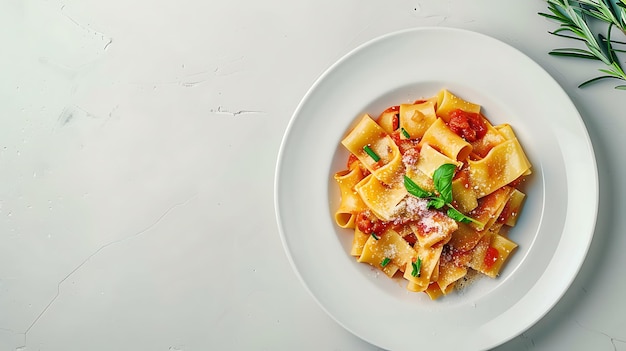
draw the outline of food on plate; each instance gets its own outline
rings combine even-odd
[[[478,272],[495,279],[517,245],[508,236],[508,228],[515,226],[524,202],[525,195],[521,188],[527,176],[531,174],[531,165],[511,126],[507,124],[494,125],[481,113],[481,106],[442,89],[436,96],[387,108],[375,119],[367,114],[362,116],[340,143],[350,152],[345,169],[333,174],[342,195],[334,219],[339,227],[350,229],[354,236],[350,253],[359,262],[369,264],[390,277],[403,277],[409,291],[426,292],[432,300],[450,293],[460,282]]]

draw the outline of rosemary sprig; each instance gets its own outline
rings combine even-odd
[[[622,31],[626,30],[626,7],[626,3],[623,3],[618,0],[575,0],[581,5],[584,13],[597,19],[604,22],[613,24]]]
[[[626,76],[616,52],[624,52],[613,47],[613,44],[625,44],[611,39],[611,32],[614,26],[624,30],[626,26],[626,5],[613,0],[547,0],[548,8],[551,13],[538,13],[542,16],[560,23],[559,28],[549,33],[558,36],[581,41],[585,44],[586,49],[574,48],[563,48],[552,50],[549,54],[556,56],[573,57],[601,61],[606,67],[598,70],[604,74],[588,80],[580,84],[579,88],[604,79],[617,79],[626,82]],[[601,34],[595,35],[590,28],[588,22],[588,16],[608,23],[607,36]],[[618,89],[626,90],[626,84],[621,84],[614,87]]]

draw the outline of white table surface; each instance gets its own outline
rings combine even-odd
[[[625,92],[615,90],[609,81],[578,90],[577,84],[596,75],[597,63],[548,56],[549,49],[571,45],[567,40],[547,34],[557,25],[536,14],[547,9],[544,1],[462,0],[362,1],[141,0],[1,0],[0,13],[0,351],[105,350],[378,350],[341,327],[316,304],[290,267],[278,233],[273,204],[274,172],[281,138],[297,104],[317,77],[337,59],[369,39],[401,29],[425,26],[457,27],[484,33],[511,45],[538,62],[561,84],[580,111],[594,145],[600,181],[599,215],[593,242],[580,273],[564,297],[539,323],[496,350],[626,350],[626,253],[626,167],[622,143],[626,129]]]

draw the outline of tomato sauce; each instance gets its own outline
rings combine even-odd
[[[389,135],[394,142],[398,147],[401,154],[404,155],[408,151],[412,150],[416,152],[416,157],[418,153],[419,155],[418,140],[416,139],[402,139],[401,135],[402,135],[400,130],[397,130]]]
[[[399,128],[399,110],[400,106],[398,105],[396,106],[392,106],[388,108],[381,113],[376,121],[378,123],[388,115],[393,113],[392,122],[392,130],[395,130]]]
[[[388,107],[384,112],[383,110],[383,115],[384,113],[395,112],[399,112],[400,105],[399,107],[399,105],[395,105],[395,106]]]
[[[460,181],[465,189],[470,187],[469,169],[465,164],[464,167],[460,170],[455,173],[453,180],[456,181]]]
[[[469,142],[473,142],[483,137],[487,132],[487,127],[483,118],[480,114],[467,112],[459,109],[457,109],[450,112],[449,117],[448,126],[453,132]]]
[[[380,220],[374,216],[368,211],[362,211],[357,215],[356,222],[357,228],[361,231],[366,234],[375,234],[379,236],[383,234],[389,225],[389,222],[385,222]]]
[[[511,186],[517,188],[522,184],[523,184],[525,180],[525,176],[523,175],[514,180],[510,183],[509,182],[509,186]]]
[[[502,210],[498,219],[498,223],[506,223],[512,215],[512,213],[509,202],[507,202]]]
[[[357,157],[354,154],[350,153],[350,154],[347,161],[347,167],[348,169],[352,169],[354,163],[359,161]],[[370,174],[370,172],[363,164],[359,163],[358,164],[358,168],[359,166],[361,172],[364,177]]]
[[[489,246],[486,252],[484,260],[484,264],[488,269],[492,268],[496,261],[498,260],[499,256],[499,252],[496,248]]]
[[[413,233],[412,233],[405,235],[403,238],[409,245],[414,246],[417,241],[417,238],[415,234]]]
[[[352,169],[352,166],[354,162],[358,161],[358,159],[354,154],[350,153],[350,154],[347,161],[347,167],[348,169]]]

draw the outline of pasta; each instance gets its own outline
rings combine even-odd
[[[368,264],[390,277],[405,280],[407,291],[425,292],[432,300],[450,294],[464,276],[476,272],[495,279],[518,245],[508,237],[508,229],[516,225],[525,197],[522,186],[532,167],[511,126],[507,124],[494,126],[481,112],[481,106],[442,89],[436,96],[387,108],[375,119],[365,113],[340,143],[350,152],[345,169],[335,173],[334,178],[340,189],[341,201],[335,211],[335,221],[338,226],[350,230],[353,236],[350,253],[358,262]]]

